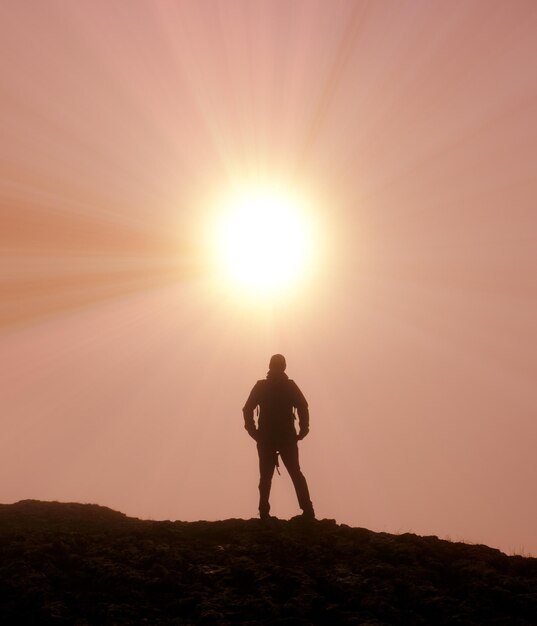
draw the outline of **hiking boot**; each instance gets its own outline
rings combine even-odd
[[[269,521],[273,518],[268,511],[261,511],[259,512],[260,520],[263,521]]]
[[[300,519],[301,519],[309,521],[317,519],[315,517],[315,513],[313,507],[310,508],[307,509],[306,508],[300,516],[299,515]]]

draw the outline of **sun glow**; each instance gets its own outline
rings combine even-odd
[[[233,194],[223,205],[217,221],[215,253],[220,275],[224,274],[244,291],[271,294],[287,290],[306,277],[313,261],[314,236],[312,224],[312,216],[307,213],[307,207],[303,197],[286,189],[256,186],[243,189]]]

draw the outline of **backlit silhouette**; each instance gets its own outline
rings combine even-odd
[[[306,399],[294,381],[290,380],[285,372],[286,362],[283,355],[277,354],[271,357],[266,379],[257,381],[250,394],[243,409],[246,430],[257,443],[260,476],[259,489],[259,513],[262,520],[270,519],[270,507],[269,500],[272,478],[280,456],[293,481],[303,519],[314,519],[315,516],[306,480],[300,468],[297,442],[305,437],[309,431],[309,411]],[[299,434],[295,429],[295,409],[297,410],[299,423]],[[254,413],[258,406],[258,422],[256,427]]]

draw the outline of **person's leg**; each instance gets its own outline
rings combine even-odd
[[[299,461],[298,446],[296,441],[290,441],[281,446],[279,450],[282,460],[292,480],[300,507],[306,515],[314,516],[313,507],[310,496],[307,482],[300,468]]]
[[[257,447],[259,458],[259,470],[260,474],[259,491],[260,498],[259,501],[259,508],[260,516],[268,516],[270,509],[269,499],[271,487],[271,483],[277,459],[277,452],[273,446],[258,442]]]

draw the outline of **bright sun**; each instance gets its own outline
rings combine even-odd
[[[311,216],[307,215],[304,199],[297,194],[284,189],[255,186],[245,188],[231,195],[222,207],[216,230],[216,242],[217,262],[222,270],[242,288],[251,292],[271,294],[285,290],[303,279],[313,259],[313,233]]]

